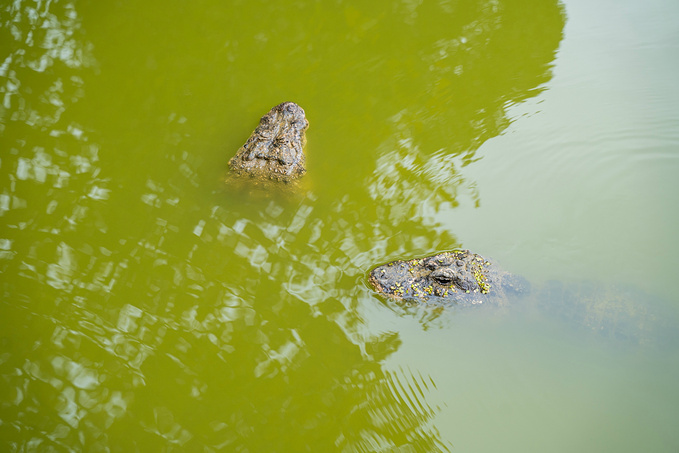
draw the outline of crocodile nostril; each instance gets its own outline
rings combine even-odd
[[[455,282],[455,285],[459,288],[464,291],[473,291],[477,289],[477,284],[473,281],[465,279],[460,279]]]
[[[439,267],[438,263],[435,262],[437,261],[431,260],[425,263],[426,268],[430,270],[434,270],[438,267]]]
[[[431,278],[440,284],[444,285],[448,285],[452,283],[455,279],[455,273],[449,268],[440,268],[435,270],[430,274]]]

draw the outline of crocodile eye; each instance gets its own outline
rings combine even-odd
[[[449,285],[454,282],[455,277],[455,273],[451,269],[447,268],[441,268],[433,271],[430,275],[432,279],[433,279],[438,283],[442,285]]]

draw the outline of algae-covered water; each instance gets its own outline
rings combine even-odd
[[[679,450],[679,294],[675,276],[679,259],[679,87],[679,3],[672,1],[493,0],[485,1],[268,1],[117,2],[0,0],[0,450],[22,452],[282,451],[671,452]],[[535,290],[530,304],[471,310],[406,308],[377,296],[367,285],[366,273],[376,264],[460,247],[497,259],[505,269],[524,276]],[[227,163],[270,107],[288,100],[302,105],[308,117],[307,175],[298,191],[252,192],[226,186]],[[592,304],[590,295],[602,288],[608,296]]]

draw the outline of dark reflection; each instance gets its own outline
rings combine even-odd
[[[383,309],[362,280],[369,266],[387,259],[461,245],[450,229],[431,220],[433,211],[457,206],[464,196],[479,204],[479,190],[461,172],[476,159],[477,147],[509,124],[503,109],[537,93],[549,76],[549,64],[560,40],[564,17],[557,4],[503,1],[456,5],[443,1],[354,6],[335,2],[329,11],[309,10],[294,28],[278,18],[281,13],[270,1],[257,10],[259,20],[243,20],[238,1],[226,9],[210,2],[185,9],[157,6],[163,13],[144,18],[132,37],[117,34],[116,21],[94,22],[108,16],[137,20],[136,4],[121,2],[97,8],[92,1],[79,3],[93,25],[84,33],[75,3],[17,2],[2,8],[2,42],[11,43],[10,55],[0,68],[5,97],[1,117],[3,150],[0,185],[2,299],[0,376],[3,380],[0,434],[11,450],[95,450],[132,451],[223,449],[234,451],[367,451],[409,448],[418,452],[449,449],[434,424],[437,405],[430,396],[436,384],[415,370],[388,371],[384,363],[400,346],[399,333],[374,331],[366,310]],[[326,93],[322,105],[316,100],[319,130],[310,152],[330,155],[295,196],[267,193],[257,198],[241,191],[215,190],[228,158],[199,139],[225,128],[230,136],[223,148],[238,149],[252,125],[214,115],[214,110],[234,110],[234,120],[282,95],[270,81],[295,81],[299,93]],[[217,24],[195,54],[181,36]],[[193,88],[214,82],[214,108],[190,97]],[[267,45],[275,38],[289,40],[290,53],[278,58]],[[342,71],[312,78],[312,67],[331,63]],[[91,39],[102,52],[101,75],[94,75]],[[332,149],[323,127],[347,138]],[[366,95],[371,85],[384,85],[378,100]],[[126,118],[115,128],[108,126],[115,115]],[[348,115],[362,115],[360,131]],[[405,27],[406,33],[393,38],[393,27]],[[423,34],[416,47],[408,35]],[[364,150],[361,155],[340,152],[346,149]],[[79,112],[75,103],[89,101]]]

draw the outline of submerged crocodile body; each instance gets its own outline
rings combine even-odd
[[[455,250],[417,259],[394,261],[375,268],[370,272],[369,281],[375,290],[389,297],[399,300],[407,300],[426,301],[436,303],[454,303],[479,304],[491,300],[501,302],[511,295],[528,292],[528,283],[522,278],[497,269],[494,264],[479,255],[466,250]]]
[[[233,173],[262,180],[291,181],[299,178],[306,174],[304,148],[306,141],[305,132],[309,125],[303,109],[298,105],[292,102],[285,102],[274,107],[265,115],[261,118],[259,124],[244,144],[229,161],[229,166]]]
[[[370,270],[368,281],[377,292],[391,299],[409,305],[458,306],[487,304],[493,306],[501,306],[510,302],[521,301],[522,307],[558,318],[608,338],[639,344],[678,344],[676,311],[662,301],[633,287],[598,284],[590,281],[583,281],[573,284],[551,281],[535,289],[523,278],[498,269],[493,262],[467,250],[456,250],[414,259],[393,261]]]

